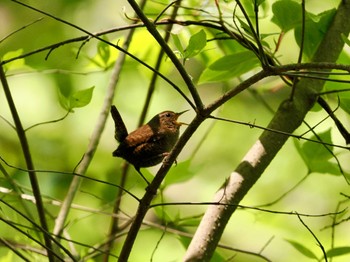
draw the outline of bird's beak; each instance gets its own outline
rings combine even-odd
[[[178,113],[176,113],[176,120],[177,120],[179,116],[188,111],[190,110],[186,110]],[[176,124],[180,125],[178,126],[185,125],[189,125],[186,123],[176,121]]]

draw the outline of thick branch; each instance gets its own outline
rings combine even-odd
[[[185,256],[185,261],[209,261],[232,214],[236,209],[235,205],[239,203],[260,177],[263,172],[277,154],[288,138],[286,135],[264,131],[259,139],[249,151],[236,169],[230,176],[227,182],[217,193],[214,198],[214,201],[231,204],[228,206],[210,206],[206,212],[189,247]],[[295,95],[292,101],[286,101],[282,103],[268,127],[270,129],[276,129],[288,133],[292,133],[302,122],[305,116],[314,104],[317,98],[316,94],[320,92],[325,82],[324,80],[310,79],[303,79],[296,85]],[[350,30],[350,1],[342,1],[332,23],[318,49],[313,60],[315,62],[335,62],[343,48],[342,34],[348,35]]]

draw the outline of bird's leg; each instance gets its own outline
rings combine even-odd
[[[168,157],[170,153],[168,152],[164,152],[166,153],[162,153],[162,155],[164,158],[163,163],[167,161],[167,157]],[[176,158],[174,162],[175,166],[177,165],[177,160]]]
[[[136,170],[144,180],[147,184],[149,187],[150,184],[143,174],[141,173],[140,168],[136,167],[135,168]]]

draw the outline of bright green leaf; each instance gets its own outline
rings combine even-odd
[[[242,67],[242,65],[249,64],[251,65],[251,68],[255,67],[259,62],[258,58],[251,52],[249,51],[242,51],[244,52],[239,52],[234,54],[225,56],[219,59],[212,63],[209,67],[209,69],[216,71],[230,71],[235,70]]]
[[[172,34],[172,38],[175,46],[180,53],[182,54],[184,53],[184,49],[183,48],[180,40],[178,35],[176,34]]]
[[[275,2],[272,6],[273,17],[272,17],[271,21],[281,28],[282,32],[286,32],[294,28],[301,23],[302,19],[302,11],[301,6],[300,4],[290,0],[282,0],[284,1],[279,1]]]
[[[350,254],[350,246],[346,246],[344,247],[339,247],[333,248],[327,251],[327,253],[326,253],[328,258],[339,256],[343,255]]]
[[[12,69],[20,69],[24,67],[25,63],[25,59],[23,58],[19,59],[17,59],[12,61],[9,63],[5,64],[5,69],[6,71]],[[3,55],[4,56],[0,59],[4,61],[10,59],[17,57],[23,54],[23,49],[17,49],[19,50],[11,51],[10,51]]]
[[[184,57],[185,59],[193,57],[199,53],[206,45],[207,41],[206,40],[206,35],[203,29],[190,37],[189,43],[185,51],[184,52]]]
[[[291,240],[285,240],[290,244],[302,254],[307,257],[310,258],[318,260],[317,256],[309,249],[303,245],[295,241]]]
[[[80,90],[76,92],[71,95],[69,100],[71,109],[76,108],[83,107],[89,104],[91,100],[93,92],[94,86],[83,90]]]
[[[252,52],[248,51],[243,51],[234,54],[225,56],[217,60],[208,67],[210,68],[205,69],[202,74],[199,81],[201,83],[220,81],[223,81],[231,79],[241,75],[257,67],[261,63],[257,58]]]
[[[265,3],[267,1],[265,0],[256,0],[257,6],[261,6],[260,5]]]

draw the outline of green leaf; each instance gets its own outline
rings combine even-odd
[[[171,212],[169,214],[168,208],[164,206],[157,206],[153,208],[154,213],[160,220],[168,222],[173,224],[176,219],[176,215],[172,215]]]
[[[254,35],[251,28],[250,28],[249,24],[242,19],[241,19],[238,17],[237,16],[238,22],[239,20],[241,26],[244,31],[245,32],[251,36],[253,36]]]
[[[182,54],[184,53],[184,49],[183,48],[180,40],[178,35],[176,34],[172,34],[171,33],[174,44],[178,51]]]
[[[319,44],[323,38],[331,22],[336,11],[335,9],[331,9],[326,11],[319,14],[313,14],[305,11],[305,25],[304,42],[304,46],[303,50],[308,59],[311,59]],[[295,39],[299,46],[301,45],[302,35],[302,8],[300,4],[290,0],[276,1],[272,6],[273,17],[272,17],[271,21],[280,27],[283,32],[286,32],[290,30],[295,29]]]
[[[58,94],[59,102],[62,107],[63,108],[68,111],[70,111],[71,110],[69,104],[69,100],[61,91],[61,89],[58,89]]]
[[[308,248],[301,244],[295,241],[291,240],[285,240],[290,244],[302,254],[307,257],[310,258],[318,260],[317,256],[310,250]]]
[[[105,43],[101,41],[100,41],[97,47],[98,49],[98,54],[102,60],[104,64],[105,67],[108,67],[110,56],[110,46]],[[108,38],[104,37],[105,40],[108,40],[106,39]]]
[[[224,81],[241,75],[257,67],[261,63],[258,59],[252,52],[248,51],[243,51],[234,54],[225,56],[217,60],[211,64],[208,68],[204,70],[201,76],[199,81],[200,83],[220,81]]]
[[[252,68],[258,64],[259,62],[258,58],[251,52],[249,51],[243,51],[234,54],[225,56],[219,59],[212,63],[209,67],[209,69],[216,71],[230,71],[240,69],[237,71],[243,71],[239,68],[242,68],[242,65],[249,64],[253,65],[250,67]]]
[[[307,141],[303,143],[295,140],[295,145],[300,154],[308,168],[310,172],[325,173],[336,175],[341,175],[339,168],[337,164],[330,161],[333,157],[331,153],[333,150],[333,146],[326,146],[317,142]],[[322,141],[328,143],[332,143],[330,129],[318,135]],[[314,135],[310,138],[317,141],[318,140]]]
[[[350,246],[347,246],[343,247],[339,247],[333,248],[327,251],[326,253],[328,258],[344,255],[349,254],[350,252]]]
[[[206,40],[206,35],[203,29],[190,37],[189,43],[187,47],[184,52],[184,57],[185,59],[193,57],[199,53],[206,45],[207,41]]]
[[[349,98],[345,97],[342,96],[340,100],[340,107],[349,114],[350,114],[350,97]],[[348,95],[350,96],[350,94]]]
[[[265,3],[267,1],[265,0],[257,0],[256,2],[257,6],[259,6]]]
[[[89,104],[91,100],[93,92],[94,86],[83,90],[78,91],[72,94],[69,100],[71,109],[76,108],[83,107]]]
[[[25,66],[25,59],[24,58],[18,59],[12,61],[12,62],[5,64],[5,71],[24,68],[23,67]],[[10,59],[17,57],[23,54],[23,49],[17,49],[19,50],[11,51],[10,51],[3,55],[4,56],[0,59],[4,61]]]
[[[304,46],[303,50],[307,58],[311,59],[318,47],[320,43],[323,39],[328,28],[332,21],[336,11],[335,9],[331,9],[320,14],[316,15],[310,13],[306,13],[305,31],[304,38]],[[302,33],[302,27],[301,23],[295,27],[295,37],[296,41],[299,46],[301,45]]]
[[[115,49],[106,43],[102,41],[100,41],[97,46],[97,52],[95,56],[91,57],[83,52],[79,53],[86,58],[88,60],[94,65],[102,69],[107,70],[111,67],[112,67],[116,58],[116,56]],[[109,42],[108,38],[104,36],[103,39]]]
[[[187,160],[182,162],[177,164],[177,165],[172,167],[165,178],[164,183],[165,186],[186,181],[193,177],[194,173],[197,173],[190,168],[191,161],[189,160]]]
[[[271,21],[281,28],[282,32],[286,32],[294,28],[298,25],[301,24],[302,18],[302,12],[301,5],[300,4],[293,1],[287,0],[282,0],[284,1],[279,1],[275,2],[272,6],[273,17],[272,17]]]
[[[84,107],[90,103],[92,97],[94,86],[89,88],[75,92],[68,96],[63,95],[60,89],[58,93],[60,105],[66,110],[72,112],[74,112],[74,108]]]

